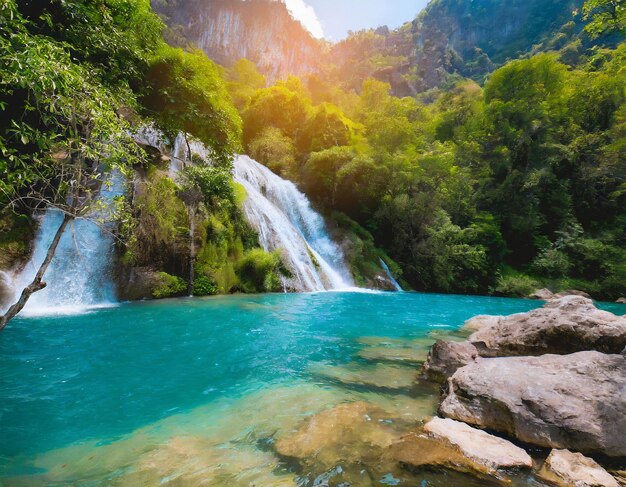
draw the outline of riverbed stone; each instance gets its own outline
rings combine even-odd
[[[518,468],[532,468],[532,459],[526,451],[507,440],[497,437],[458,421],[436,417],[424,425],[424,430],[436,438],[442,438],[457,446],[464,455],[474,461],[493,469]]]
[[[432,381],[439,382],[444,382],[460,368],[476,360],[479,356],[478,350],[471,342],[450,342],[439,340],[431,348],[426,362],[423,368],[424,377]]]
[[[304,421],[298,429],[277,439],[274,444],[275,449],[280,455],[297,459],[301,464],[326,469],[341,464],[347,464],[376,462],[399,436],[388,422],[388,416],[384,410],[364,402],[352,402],[337,406],[314,415]]]
[[[591,454],[598,453],[615,457],[626,456],[626,423],[623,418],[626,407],[626,361],[623,355],[608,355],[593,351],[565,355],[545,355],[538,357],[510,357],[481,359],[457,370],[448,382],[448,389],[440,405],[439,411],[442,416],[501,432],[525,442],[544,447],[570,449]]]
[[[626,317],[617,316],[609,312],[596,308],[591,300],[580,296],[571,295],[549,301],[544,307],[532,311],[499,318],[482,327],[467,339],[478,349],[481,356],[486,357],[521,355],[539,355],[549,353],[564,354],[588,350],[595,350],[607,353],[620,353],[626,345]]]
[[[361,358],[366,360],[380,362],[378,361],[420,365],[426,361],[428,354],[428,348],[415,346],[411,347],[388,347],[382,346],[380,347],[368,347],[359,351],[357,355]]]
[[[579,453],[569,451],[570,450],[552,450],[538,474],[540,478],[560,487],[620,487],[616,479],[612,476],[594,460]]]
[[[415,368],[407,366],[381,363],[370,365],[365,365],[358,363],[350,363],[350,364],[339,366],[333,366],[325,364],[314,364],[309,368],[312,374],[333,380],[347,385],[373,387],[377,388],[394,390],[407,389],[413,386],[417,380],[418,374]]]
[[[626,297],[621,297],[616,300],[616,303],[621,304],[626,304]]]

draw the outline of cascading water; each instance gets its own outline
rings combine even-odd
[[[294,184],[277,176],[267,168],[246,156],[237,156],[234,165],[234,180],[243,185],[247,193],[244,209],[248,219],[258,232],[261,245],[268,251],[280,250],[293,275],[284,280],[285,288],[297,291],[317,291],[349,288],[354,286],[341,249],[332,241],[327,232],[322,217],[312,209],[310,203],[304,194],[299,191]]]
[[[52,261],[44,276],[44,280],[47,284],[46,288],[32,295],[23,310],[24,314],[41,314],[78,311],[82,309],[110,305],[116,302],[115,289],[112,277],[112,268],[111,263],[114,251],[113,237],[91,221],[79,219],[66,228]],[[48,210],[40,216],[40,223],[31,260],[15,280],[14,290],[17,297],[23,288],[30,283],[43,260],[63,217],[59,210]],[[102,186],[100,197],[101,207],[106,208],[112,204],[114,198],[123,194],[124,178],[119,172],[113,172],[109,177],[108,182]],[[89,215],[94,219],[104,218],[102,210]]]
[[[403,292],[404,290],[393,276],[389,268],[386,263],[383,259],[380,259],[380,262],[381,266],[385,272],[389,280],[394,287],[396,292]]]

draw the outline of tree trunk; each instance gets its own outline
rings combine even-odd
[[[72,216],[65,214],[64,218],[56,233],[52,242],[48,249],[46,256],[35,276],[30,284],[24,288],[17,302],[10,307],[3,316],[0,317],[0,331],[2,331],[11,319],[12,319],[23,309],[31,295],[40,290],[46,287],[46,283],[42,281],[44,275],[55,253],[61,238],[68,223],[74,219]]]

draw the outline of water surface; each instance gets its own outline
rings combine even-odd
[[[0,476],[9,485],[47,485],[52,482],[79,485],[147,485],[186,475],[199,476],[213,485],[295,485],[293,478],[307,486],[306,476],[275,455],[268,444],[276,435],[293,430],[309,415],[341,403],[366,400],[399,411],[398,415],[413,421],[432,413],[438,392],[423,386],[387,391],[378,384],[350,383],[360,367],[378,367],[377,374],[398,370],[401,384],[418,366],[374,364],[363,358],[376,347],[396,346],[392,339],[408,340],[425,349],[438,336],[454,332],[468,318],[478,314],[506,314],[531,310],[542,303],[525,300],[407,293],[314,293],[219,297],[125,304],[78,315],[18,318],[0,336]],[[347,363],[351,379],[345,383],[340,382]]]

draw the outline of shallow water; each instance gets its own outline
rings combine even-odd
[[[296,430],[308,416],[345,402],[364,401],[382,409],[394,424],[412,424],[434,413],[438,395],[434,387],[407,380],[407,370],[396,370],[417,365],[365,360],[364,348],[427,347],[436,337],[452,333],[469,317],[479,314],[508,314],[538,307],[538,302],[509,299],[400,293],[314,293],[307,294],[236,296],[125,304],[75,315],[19,318],[13,321],[0,337],[0,485],[268,485],[328,485],[337,485],[353,473],[328,471],[326,484],[316,466],[304,467],[277,455],[272,446],[273,440]],[[362,482],[351,477],[352,485],[427,485],[450,485],[445,473],[383,473],[378,477]],[[394,387],[381,387],[380,377],[390,371]],[[466,477],[454,485],[481,485]]]

